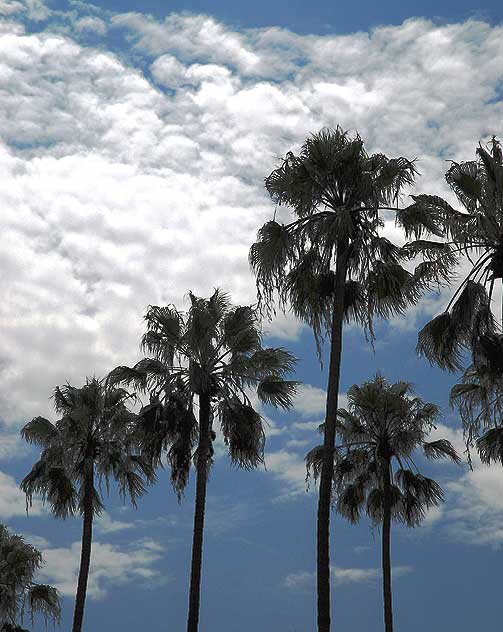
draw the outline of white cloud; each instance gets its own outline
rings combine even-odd
[[[331,581],[333,586],[360,583],[371,584],[381,577],[381,569],[377,568],[344,568],[333,566],[331,568]],[[299,571],[286,576],[282,583],[285,588],[297,590],[310,590],[314,589],[315,581],[316,576],[314,572],[304,571]],[[412,572],[412,566],[397,566],[392,568],[392,575],[393,579],[397,579]]]
[[[497,51],[503,29],[472,21],[440,27],[420,19],[349,36],[302,36],[280,29],[234,30],[205,16],[171,15],[162,23],[138,14],[123,14],[112,21],[137,44],[136,56],[146,49],[156,85],[132,66],[108,51],[86,48],[62,33],[24,34],[20,24],[6,23],[0,32],[0,64],[3,89],[0,98],[0,167],[4,175],[0,261],[5,297],[0,308],[0,417],[18,423],[38,414],[51,416],[49,396],[54,386],[68,379],[81,384],[87,375],[102,375],[117,364],[136,361],[145,305],[172,302],[182,307],[187,289],[206,296],[216,285],[227,289],[238,304],[257,300],[247,260],[248,249],[262,223],[272,216],[273,208],[263,191],[262,180],[285,151],[297,147],[310,132],[334,124],[359,130],[371,150],[422,158],[420,189],[443,193],[444,158],[471,158],[477,141],[500,127],[502,103],[494,100],[502,70]],[[300,326],[290,315],[267,325],[273,335],[295,338]],[[44,5],[33,1],[22,6],[41,11]],[[277,218],[288,219],[288,209],[278,208]]]
[[[98,531],[102,533],[112,533],[123,530],[132,528],[136,525],[132,522],[125,522],[112,519],[108,512],[103,511],[100,516],[96,518],[95,524]]]
[[[15,0],[0,0],[0,14],[5,15],[10,15],[19,11],[22,10],[23,6],[21,3]]]
[[[326,409],[326,390],[304,383],[298,386],[296,399],[294,405],[294,410],[305,417],[317,417],[324,418]],[[348,404],[346,393],[340,393],[338,397],[338,408],[346,408]]]
[[[23,441],[19,433],[0,432],[0,462],[22,458],[30,451],[28,446],[25,441]]]
[[[5,520],[13,517],[26,515],[26,500],[25,495],[21,491],[18,484],[13,477],[3,472],[0,472],[0,520]],[[38,515],[42,513],[42,507],[40,502],[35,499],[30,510],[30,515]]]
[[[319,416],[324,414],[326,407],[326,390],[307,384],[301,384],[298,387],[294,405],[295,411],[300,413],[303,416]]]
[[[96,33],[99,35],[105,35],[107,31],[107,27],[105,22],[101,19],[97,17],[90,16],[86,16],[73,21],[74,28],[78,31],[88,31]]]
[[[147,587],[153,583],[160,581],[160,573],[153,567],[162,558],[163,548],[153,541],[146,540],[137,542],[129,547],[120,547],[105,543],[94,541],[92,545],[91,564],[88,585],[88,594],[90,598],[99,599],[104,597],[111,586],[134,581],[137,587]],[[75,596],[80,559],[81,543],[75,542],[68,548],[44,548],[42,552],[45,562],[40,574],[44,579],[53,585],[65,596]]]
[[[285,492],[281,497],[283,498],[294,496],[302,493],[306,493],[306,468],[303,456],[289,450],[284,449],[273,452],[266,453],[265,460],[267,471],[284,484]]]

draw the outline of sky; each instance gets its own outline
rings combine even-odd
[[[60,522],[36,500],[27,517],[19,484],[38,454],[19,439],[19,429],[36,414],[54,419],[49,398],[54,387],[69,380],[75,385],[141,358],[138,347],[146,305],[173,303],[187,309],[186,292],[208,297],[216,286],[229,292],[235,304],[251,304],[257,299],[246,256],[260,226],[274,214],[262,182],[288,150],[297,151],[308,134],[329,125],[359,131],[369,151],[416,159],[421,175],[411,193],[436,193],[454,201],[442,178],[450,160],[472,160],[477,144],[503,132],[503,10],[499,2],[452,2],[290,1],[239,3],[212,0],[185,2],[0,0],[0,276],[0,520],[41,549],[46,562],[39,579],[56,585],[63,598],[63,630],[70,627],[79,556],[81,524],[78,518]],[[304,454],[321,440],[316,430],[323,418],[326,377],[317,360],[311,333],[290,315],[280,316],[264,324],[269,345],[283,345],[300,358],[296,378],[303,382],[292,413],[261,410],[267,421],[266,469],[243,473],[232,468],[221,444],[209,480],[200,626],[206,632],[311,632],[315,627],[315,490],[306,491]],[[444,486],[447,501],[414,530],[393,527],[394,602],[397,630],[498,630],[503,614],[500,590],[503,502],[503,472],[474,461],[474,467],[419,463]],[[165,470],[136,510],[122,503],[113,489],[96,527],[85,622],[86,631],[183,630],[186,616],[193,502],[193,477],[179,506]],[[444,413],[435,436],[447,438],[464,451],[458,418],[448,406],[448,391],[457,378],[431,367],[414,352],[418,329],[445,306],[452,288],[427,297],[403,316],[378,325],[374,350],[355,326],[345,330],[341,392],[381,371],[391,380],[409,379],[423,398],[441,405]],[[379,531],[365,520],[353,527],[332,515],[333,617],[338,629],[365,632],[382,629]],[[400,242],[402,235],[390,220],[384,233]],[[279,208],[278,218],[288,220],[288,209]]]

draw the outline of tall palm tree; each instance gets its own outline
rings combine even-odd
[[[257,311],[249,306],[232,307],[226,294],[217,289],[209,299],[199,298],[189,292],[191,304],[186,315],[172,306],[149,306],[146,315],[147,330],[142,340],[142,348],[148,356],[131,368],[122,366],[113,370],[108,377],[109,384],[127,384],[150,394],[151,403],[142,410],[138,438],[141,449],[155,467],[160,465],[164,454],[170,466],[173,486],[180,497],[187,483],[191,461],[196,465],[196,489],[187,631],[194,632],[198,630],[204,521],[207,480],[213,459],[214,423],[218,419],[231,462],[238,467],[253,469],[263,462],[264,438],[263,420],[250,399],[251,388],[263,403],[288,409],[291,405],[296,383],[284,378],[293,371],[296,359],[282,348],[263,348]],[[198,403],[198,418],[194,411]]]
[[[378,375],[361,386],[353,385],[348,392],[348,409],[337,410],[337,432],[341,442],[336,448],[334,460],[333,500],[338,512],[352,523],[359,522],[363,509],[375,524],[382,524],[382,561],[384,620],[386,632],[393,632],[391,557],[391,524],[393,520],[411,527],[418,525],[425,516],[426,511],[443,501],[443,493],[438,483],[420,473],[414,461],[414,454],[419,448],[428,459],[448,458],[459,464],[460,459],[450,442],[444,439],[428,442],[427,438],[439,414],[438,407],[414,396],[410,383],[402,381],[390,385],[382,376]],[[306,458],[308,469],[317,477],[320,472],[322,460],[322,445],[310,452]]]
[[[36,613],[43,615],[46,625],[50,619],[55,623],[60,623],[60,604],[57,590],[49,585],[34,583],[34,577],[43,564],[42,554],[34,547],[26,542],[21,536],[10,533],[4,525],[0,525],[0,632],[26,632],[15,621],[23,619],[24,612],[28,611],[33,625]]]
[[[449,251],[440,243],[419,239],[400,247],[382,236],[383,217],[397,211],[401,191],[415,180],[416,170],[412,162],[404,158],[388,158],[382,154],[367,155],[362,139],[339,129],[320,131],[306,140],[298,157],[289,151],[281,165],[266,178],[265,185],[274,202],[291,206],[295,218],[286,225],[270,220],[259,230],[257,242],[250,249],[250,263],[256,275],[259,300],[270,315],[276,292],[283,308],[289,305],[296,316],[312,327],[320,356],[320,346],[324,333],[330,337],[330,353],[323,460],[320,480],[317,525],[318,632],[330,632],[330,576],[329,541],[330,505],[342,345],[343,321],[357,321],[373,336],[372,322],[374,317],[386,318],[405,311],[408,305],[415,302],[430,283],[441,281],[451,263]],[[417,231],[439,233],[436,224],[425,214],[408,215],[408,227]],[[409,272],[401,264],[421,253],[428,259]]]
[[[116,479],[122,497],[129,496],[135,506],[138,497],[145,492],[145,481],[153,482],[155,475],[148,462],[135,454],[133,436],[136,416],[126,407],[132,396],[122,389],[105,387],[102,381],[95,378],[87,380],[83,387],[77,388],[69,384],[55,389],[53,397],[55,411],[63,416],[54,424],[42,417],[36,417],[22,429],[21,433],[25,440],[42,448],[41,456],[20,484],[30,503],[34,494],[38,494],[49,503],[55,516],[64,519],[77,513],[82,514],[83,522],[81,555],[72,632],[81,632],[82,627],[91,553],[93,517],[101,512],[104,506],[101,491],[103,481],[108,489],[110,479]]]

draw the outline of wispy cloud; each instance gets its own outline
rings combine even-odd
[[[378,568],[344,568],[333,566],[331,569],[331,581],[333,586],[360,583],[371,584],[381,577],[381,570]],[[285,588],[296,590],[314,590],[316,573],[307,571],[300,571],[286,576],[282,583]],[[393,578],[397,579],[411,573],[414,569],[410,566],[395,566],[392,571]]]

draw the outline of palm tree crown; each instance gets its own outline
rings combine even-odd
[[[477,160],[458,163],[454,162],[446,174],[446,180],[463,207],[462,211],[453,208],[445,201],[437,196],[423,195],[417,196],[413,205],[404,213],[405,223],[407,215],[429,213],[449,241],[444,242],[454,257],[464,253],[471,263],[471,267],[454,294],[443,313],[436,317],[423,328],[419,335],[417,348],[419,353],[442,368],[452,371],[463,368],[464,351],[470,351],[475,365],[483,370],[496,371],[503,375],[502,351],[503,347],[503,337],[497,334],[491,304],[495,281],[503,278],[503,164],[500,143],[493,136],[491,152],[480,146],[477,150]]]
[[[217,416],[231,462],[246,469],[252,469],[263,461],[264,437],[263,423],[250,398],[249,388],[255,390],[259,400],[266,404],[289,409],[297,382],[285,380],[285,376],[293,370],[297,359],[282,348],[263,348],[257,311],[249,306],[232,307],[226,294],[217,289],[209,299],[199,298],[190,293],[191,307],[186,315],[172,306],[149,306],[145,318],[147,330],[142,340],[142,348],[149,356],[131,368],[124,366],[117,367],[108,376],[108,383],[133,386],[141,392],[149,392],[151,403],[142,409],[137,436],[144,454],[148,455],[155,466],[160,465],[164,453],[171,468],[173,487],[179,496],[187,483],[190,466],[198,436],[198,423],[194,410],[195,396],[208,395],[211,400],[211,426]]]
[[[311,326],[318,341],[321,334],[331,329],[335,280],[333,268],[337,256],[344,255],[347,274],[345,281],[344,318],[361,323],[372,335],[372,320],[375,316],[385,318],[404,311],[408,305],[416,301],[429,282],[442,279],[447,269],[447,251],[440,243],[417,240],[401,248],[379,233],[384,226],[382,211],[396,212],[400,195],[404,187],[412,184],[417,173],[413,163],[405,158],[389,158],[382,154],[367,155],[359,135],[352,138],[340,128],[318,132],[306,140],[298,157],[289,152],[280,166],[266,178],[265,185],[274,202],[291,206],[296,218],[285,226],[272,219],[259,230],[257,242],[251,247],[249,258],[257,277],[259,296],[266,308],[270,308],[276,290],[282,305],[290,305],[295,315]],[[439,232],[426,215],[408,218],[408,226],[424,231]],[[400,264],[422,253],[430,260],[417,266],[412,274]]]
[[[94,480],[92,493],[93,513],[98,514],[103,510],[102,483],[108,488],[111,477],[117,481],[122,497],[129,496],[133,503],[146,491],[145,480],[153,480],[153,473],[147,462],[135,454],[133,436],[136,417],[126,406],[132,397],[125,390],[117,388],[107,389],[99,379],[91,378],[79,389],[68,384],[55,389],[53,397],[55,411],[63,416],[54,424],[42,417],[36,417],[20,431],[25,440],[42,448],[41,456],[21,483],[22,490],[26,493],[28,501],[36,494],[49,503],[54,514],[63,519],[84,512],[84,489],[86,476],[92,469]]]
[[[35,613],[39,613],[44,617],[46,625],[50,619],[55,623],[60,623],[60,606],[59,599],[56,589],[48,585],[34,583],[34,576],[43,564],[42,556],[39,550],[24,541],[23,537],[9,533],[5,526],[0,525],[0,631],[22,632],[22,628],[17,625],[16,621],[23,618],[24,613],[28,611],[33,625]]]
[[[339,513],[354,523],[360,521],[362,509],[376,523],[382,522],[383,512],[383,481],[387,470],[392,482],[392,516],[394,520],[411,527],[417,526],[423,519],[426,511],[443,500],[442,491],[436,482],[420,474],[414,460],[414,453],[420,448],[427,459],[449,458],[457,463],[461,460],[448,440],[426,441],[440,413],[437,406],[414,396],[411,384],[404,381],[391,384],[378,374],[374,379],[360,386],[354,385],[347,391],[348,409],[338,409],[337,431],[341,443],[336,447],[334,463],[333,500]],[[306,460],[308,469],[316,478],[319,474],[320,458],[320,446],[308,453]]]

